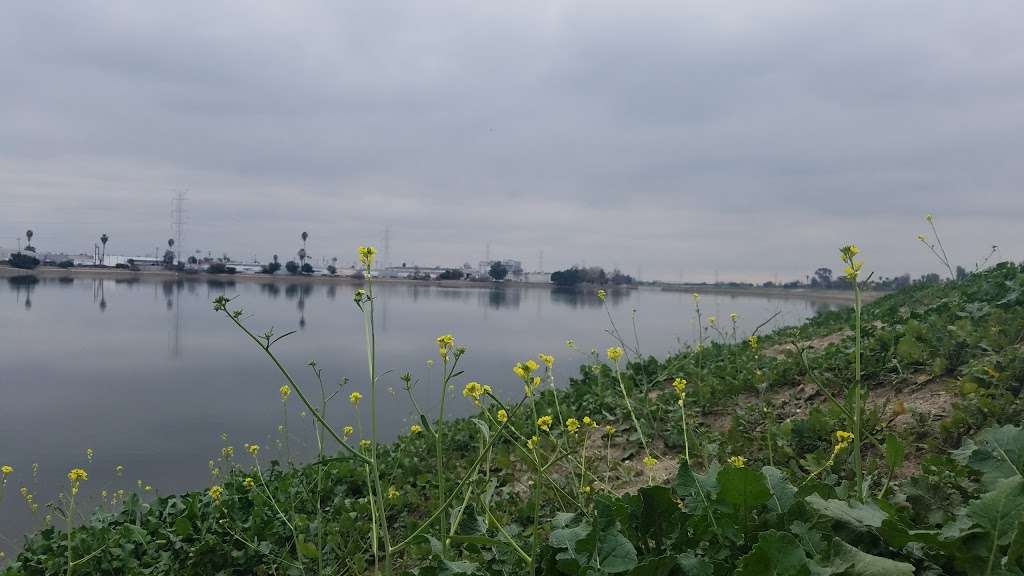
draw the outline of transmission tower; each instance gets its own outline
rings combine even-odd
[[[172,199],[172,233],[175,239],[175,259],[180,263],[181,259],[178,255],[182,254],[184,248],[182,243],[185,218],[185,193],[179,190]]]

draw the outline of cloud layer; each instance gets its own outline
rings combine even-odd
[[[1024,21],[1015,2],[743,2],[718,5],[550,1],[506,3],[454,2],[279,4],[186,2],[150,6],[84,2],[57,7],[34,2],[9,5],[0,26],[0,182],[0,246],[30,226],[41,248],[88,251],[102,231],[111,235],[111,251],[152,252],[170,233],[170,197],[175,190],[188,190],[187,248],[250,258],[295,252],[302,229],[311,232],[310,253],[351,259],[355,244],[380,241],[385,225],[391,228],[392,259],[429,265],[481,260],[489,242],[492,256],[521,258],[533,269],[542,249],[547,269],[582,262],[673,280],[792,278],[837,260],[836,246],[857,240],[873,268],[884,274],[936,269],[913,237],[924,230],[923,213],[934,212],[955,260],[969,266],[999,243],[1003,257],[1021,259],[1024,165]]]

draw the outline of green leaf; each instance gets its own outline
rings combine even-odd
[[[1018,523],[1024,514],[1024,478],[1017,477],[1004,480],[997,485],[996,489],[981,496],[967,507],[967,513],[970,518],[989,533],[996,543],[1001,545],[1009,542]]]
[[[314,559],[318,558],[320,554],[319,549],[313,544],[307,541],[301,539],[297,541],[297,548],[300,554],[305,558]]]
[[[601,534],[596,554],[591,564],[607,573],[625,572],[634,569],[637,565],[637,553],[631,542],[618,531],[610,531]]]
[[[1021,477],[1024,470],[1024,429],[1009,425],[999,427],[988,428],[979,433],[975,439],[976,449],[970,453],[968,465],[983,473],[982,480],[986,487],[991,489],[1002,479],[1013,477]]]
[[[707,510],[718,491],[718,484],[717,477],[721,467],[716,463],[712,463],[708,468],[706,473],[702,475],[693,470],[686,462],[681,460],[678,469],[675,485],[675,491],[677,495],[683,498],[687,512],[694,513],[700,513]]]
[[[173,527],[173,533],[180,538],[184,538],[192,534],[193,531],[191,522],[184,515],[175,520]]]
[[[787,512],[795,501],[796,488],[790,484],[784,473],[780,470],[771,466],[764,466],[761,471],[767,480],[772,496],[771,507],[781,513]]]
[[[429,422],[425,415],[420,414],[420,421],[423,428],[433,437],[437,436],[436,435]]]
[[[472,574],[476,572],[478,567],[476,563],[465,561],[455,561],[443,560],[441,563],[441,569],[438,575],[464,574]]]
[[[720,471],[717,478],[719,485],[719,498],[732,504],[748,510],[753,507],[766,502],[772,497],[772,493],[768,486],[764,475],[753,469],[745,467],[729,467]]]
[[[677,557],[670,555],[657,557],[648,559],[641,563],[630,572],[630,576],[669,576],[677,565]]]
[[[885,445],[885,454],[886,462],[891,471],[897,469],[903,464],[905,453],[905,446],[902,440],[894,434],[891,433],[886,436]]]
[[[804,500],[818,512],[837,520],[858,528],[868,526],[876,528],[881,527],[883,522],[888,515],[872,502],[861,503],[856,501],[847,502],[840,500],[830,499],[826,500],[813,493]]]
[[[677,562],[682,571],[685,576],[713,576],[713,566],[709,561],[703,558],[695,556],[692,552],[687,552],[677,557]]]
[[[570,528],[564,528],[553,530],[549,536],[549,543],[552,547],[568,549],[573,556],[575,556],[575,550],[577,543],[586,537],[591,532],[591,527],[587,524],[580,524],[582,525]]]
[[[473,544],[481,546],[493,546],[508,547],[509,543],[506,541],[482,535],[454,535],[450,537],[451,543],[469,544]]]
[[[844,542],[837,538],[833,538],[833,544],[832,573],[841,573],[851,576],[914,576],[914,570],[913,565],[866,553]]]
[[[739,560],[735,576],[808,576],[810,572],[804,550],[796,539],[791,534],[770,530],[760,534],[758,541],[750,552]]]

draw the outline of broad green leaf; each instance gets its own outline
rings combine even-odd
[[[180,538],[184,538],[193,533],[193,531],[191,522],[184,515],[175,520],[173,527],[173,533]]]
[[[1001,481],[994,490],[983,495],[967,507],[968,516],[977,524],[986,530],[996,542],[1001,545],[1009,542],[1018,523],[1024,515],[1024,478],[1016,477]]]
[[[637,553],[631,542],[617,531],[601,533],[597,553],[590,564],[608,573],[615,573],[624,572],[634,569],[637,565]]]
[[[1000,427],[988,428],[979,433],[975,439],[976,449],[970,454],[968,465],[983,473],[982,482],[991,490],[1000,480],[1016,476],[1021,478],[1024,473],[1024,429],[1008,425]]]
[[[876,528],[880,527],[887,516],[877,505],[872,502],[861,503],[854,500],[849,502],[833,499],[825,500],[815,494],[806,497],[806,502],[818,512],[837,520],[858,528],[868,526]]]
[[[885,445],[885,451],[886,463],[892,471],[902,466],[905,454],[905,446],[902,440],[894,434],[891,433],[886,436]]]
[[[678,566],[682,569],[684,576],[713,576],[713,566],[709,561],[703,558],[695,556],[692,552],[687,552],[677,557]]]
[[[683,498],[686,510],[691,513],[700,513],[707,510],[718,491],[717,476],[721,467],[716,463],[712,463],[705,474],[700,474],[693,470],[685,461],[681,460],[678,469],[675,485],[675,491],[677,495]]]
[[[833,546],[832,573],[840,573],[851,576],[914,576],[914,570],[913,565],[866,553],[834,537]]]
[[[576,544],[590,533],[591,528],[587,523],[582,525],[570,528],[564,528],[553,530],[549,536],[549,543],[552,547],[559,548],[566,548],[575,556]]]
[[[766,479],[772,495],[772,499],[770,503],[770,507],[781,513],[787,512],[795,501],[796,488],[790,484],[784,473],[780,470],[771,466],[763,466],[762,472]]]
[[[770,530],[760,534],[758,541],[750,552],[739,560],[735,576],[808,576],[810,572],[804,550],[796,539],[791,534]]]
[[[509,542],[482,535],[454,535],[449,538],[452,543],[469,544],[473,544],[483,546],[509,546]]]
[[[299,539],[297,542],[297,547],[300,554],[305,558],[314,559],[318,558],[320,554],[319,549],[315,545],[310,542]]]
[[[748,509],[768,501],[772,495],[764,475],[753,469],[745,467],[730,467],[722,470],[718,473],[719,493],[719,498],[734,505]]]
[[[1011,564],[1018,561],[1018,559],[1024,557],[1024,518],[1021,518],[1017,523],[1013,538],[1011,540],[1007,551],[1006,558],[1007,562]]]
[[[443,560],[441,563],[441,568],[438,575],[465,574],[472,574],[476,572],[478,566],[476,563],[465,561],[453,561]]]
[[[677,565],[677,558],[671,555],[667,555],[648,559],[641,563],[630,572],[630,576],[669,576]]]

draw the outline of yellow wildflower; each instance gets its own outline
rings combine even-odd
[[[232,458],[234,454],[234,450],[232,446],[227,446],[223,448],[222,449],[222,454],[223,458],[228,459]]]
[[[551,426],[553,422],[553,417],[550,415],[546,415],[538,418],[537,423],[538,427],[545,432],[549,432]]]
[[[124,471],[124,467],[123,465],[119,465],[115,467],[115,474],[118,476],[122,476]]]
[[[921,234],[919,234],[918,236],[917,234],[917,239],[922,242],[927,242],[927,238],[925,235]]]
[[[605,428],[605,432],[609,435],[613,434],[616,430],[613,426],[609,425],[608,424]]]
[[[717,318],[714,316],[709,316],[708,318],[708,322],[709,326],[715,326],[717,322]]]
[[[255,483],[254,479],[250,477],[246,477],[243,482],[243,486],[248,489],[252,489],[255,487]]]
[[[527,443],[527,447],[532,450],[533,449],[535,449],[538,444],[539,444],[540,440],[538,436],[535,435],[528,439]]]
[[[258,453],[261,447],[257,444],[247,444],[246,449],[251,455],[255,457]]]
[[[420,433],[424,430],[423,429],[420,425],[416,424],[414,424],[410,426],[410,431],[412,434],[416,434]]]
[[[12,466],[8,465],[2,465],[4,466],[0,467],[0,472],[3,476],[7,476],[13,473],[14,469]]]
[[[349,396],[350,403],[354,406],[358,406],[362,398],[362,394],[358,392],[352,392]]]
[[[399,490],[394,486],[389,486],[387,493],[387,498],[393,500],[398,498],[400,494]]]
[[[525,364],[529,372],[531,372],[536,371],[539,367],[539,366],[534,360],[530,359]]]
[[[224,490],[220,485],[213,485],[208,491],[209,496],[214,502],[218,502],[223,494]]]
[[[583,425],[591,428],[595,428],[599,425],[589,416],[584,416],[583,420],[582,421]]]
[[[343,429],[343,434],[346,438],[351,436],[353,434],[354,430],[352,426],[345,426]]]
[[[673,381],[672,385],[676,392],[681,396],[685,393],[685,389],[687,385],[687,380],[680,377],[676,377]]]
[[[373,261],[376,254],[376,249],[372,246],[359,246],[358,251],[360,263],[367,267],[371,266]]]
[[[473,381],[467,384],[463,389],[462,396],[471,398],[475,403],[479,405],[481,396],[488,394],[493,390],[489,385],[481,385],[479,382]]]
[[[580,426],[579,421],[575,418],[569,418],[566,422],[566,428],[570,434],[575,434],[578,430]]]
[[[553,355],[548,355],[540,352],[539,357],[546,366],[550,369],[553,365],[555,359]]]
[[[576,344],[574,340],[570,339],[566,340],[565,344],[568,349],[574,349],[576,348]]]
[[[749,345],[752,350],[756,351],[758,348],[758,337],[755,335],[751,335],[747,340]]]
[[[88,476],[87,472],[83,469],[79,468],[75,468],[68,472],[68,478],[71,482],[76,483],[82,481],[88,480]]]
[[[597,292],[597,296],[600,301],[604,302],[607,296],[607,292],[603,289],[599,289]]]
[[[837,451],[848,446],[850,442],[854,439],[854,435],[849,432],[840,430],[835,433],[837,444]]]
[[[287,400],[291,393],[291,388],[287,385],[282,385],[279,389],[280,396],[282,401]]]
[[[447,359],[449,353],[455,344],[455,337],[451,334],[446,334],[435,338],[439,349],[439,356],[443,359]]]
[[[624,352],[621,347],[609,347],[607,350],[607,357],[611,360],[617,362],[622,356]]]
[[[657,463],[656,459],[649,455],[648,455],[643,459],[643,464],[648,467],[652,467]]]
[[[695,302],[699,301],[700,295],[696,292],[692,294],[692,297]]]
[[[87,460],[91,463],[93,459],[94,455],[94,452],[92,448],[87,448],[86,452]]]
[[[586,485],[582,488],[582,492],[585,494],[587,494],[591,493],[592,489],[591,485]]]
[[[371,441],[367,439],[362,439],[364,440],[360,440],[359,444],[361,448],[365,449],[369,449],[372,445]]]
[[[731,465],[737,468],[745,467],[746,459],[741,456],[737,455],[729,458],[728,461]]]
[[[730,318],[731,322],[735,323],[737,321],[738,317],[739,316],[735,313],[730,313]]]
[[[926,214],[925,219],[930,223],[933,221],[934,217],[931,213],[927,213],[929,214]]]
[[[499,409],[497,413],[497,420],[502,423],[507,422],[509,417],[507,411],[504,409]]]

